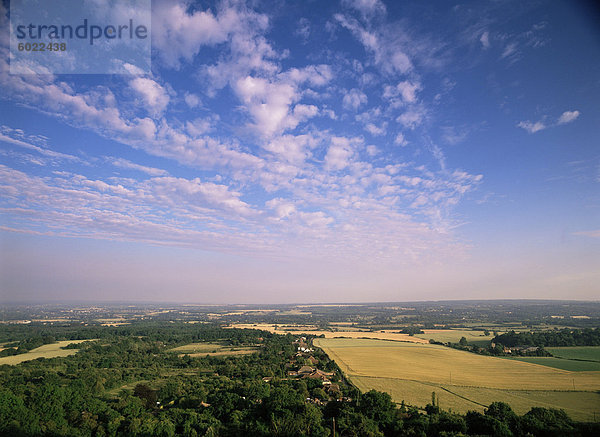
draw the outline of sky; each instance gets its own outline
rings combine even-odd
[[[599,299],[600,287],[600,12],[593,2],[558,0],[416,1],[345,0],[337,1],[220,1],[154,0],[152,4],[152,66],[150,74],[10,75],[7,30],[0,37],[0,302],[138,301],[212,303],[314,303],[506,298]],[[9,29],[5,1],[0,10],[0,29]]]

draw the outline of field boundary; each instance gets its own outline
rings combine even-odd
[[[439,388],[451,394],[467,401],[483,407],[487,409],[488,405],[483,404],[468,398],[452,391],[442,386],[439,386]]]

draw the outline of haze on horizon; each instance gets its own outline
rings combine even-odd
[[[599,10],[591,2],[553,1],[415,1],[345,0],[328,2],[154,0],[152,9],[152,75],[9,75],[8,34],[0,39],[0,301],[135,301],[219,303],[299,303],[531,298],[597,300],[600,293],[600,54]],[[5,4],[0,7],[0,27],[9,26]]]

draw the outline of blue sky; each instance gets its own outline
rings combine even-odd
[[[377,0],[212,2],[154,1],[152,8],[152,75],[10,75],[8,60],[8,35],[2,34],[0,77],[0,293],[3,300],[132,300],[219,303],[389,301],[484,298],[519,298],[598,299],[600,279],[600,30],[592,3],[564,1],[418,1],[384,2]],[[7,10],[2,7],[2,27],[7,29]]]

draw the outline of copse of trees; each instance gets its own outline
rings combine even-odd
[[[424,332],[420,327],[412,326],[408,326],[410,327],[405,327],[400,330],[400,332],[412,336],[416,334],[424,334]]]
[[[600,345],[600,328],[572,329],[565,328],[561,330],[534,332],[518,332],[513,331],[495,336],[492,342],[509,347],[522,346],[551,347],[570,346],[596,346]]]
[[[458,343],[446,343],[447,346],[484,355],[506,355],[505,347],[513,349],[509,352],[513,356],[535,356],[540,357],[553,356],[543,348],[548,347],[573,346],[596,346],[600,345],[600,328],[573,329],[565,328],[560,330],[532,332],[519,332],[511,331],[499,335],[495,332],[495,336],[487,347],[483,347],[469,344],[466,338],[462,337]],[[430,343],[439,344],[443,344],[434,341],[430,339]]]

